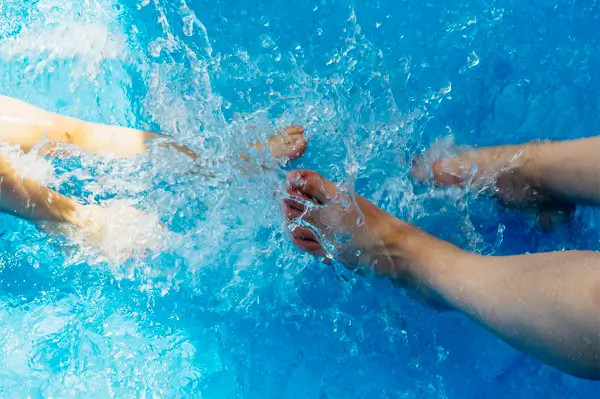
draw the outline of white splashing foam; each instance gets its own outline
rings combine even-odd
[[[0,332],[0,365],[3,370],[1,379],[3,392],[10,392],[11,397],[87,397],[91,398],[134,397],[180,397],[189,386],[194,386],[206,374],[205,370],[200,371],[192,362],[198,348],[184,333],[178,331],[171,334],[156,334],[147,330],[138,315],[111,308],[111,299],[92,293],[84,298],[73,297],[42,304],[32,303],[22,307],[13,307],[0,302],[0,316],[2,328]],[[214,369],[220,368],[218,349],[209,337],[202,342],[202,349],[208,349],[216,359]],[[66,359],[64,351],[78,356]],[[126,374],[127,380],[125,385],[122,379]],[[80,301],[89,305],[82,308]]]
[[[29,69],[33,69],[37,72],[41,72],[54,60],[71,60],[76,59],[84,64],[92,80],[99,74],[100,64],[103,60],[117,59],[126,53],[126,44],[127,38],[118,24],[118,16],[112,4],[108,1],[58,2],[54,0],[41,0],[17,19],[16,23],[20,24],[23,28],[18,34],[0,43],[0,55],[7,59],[22,59],[27,58],[30,65]],[[0,16],[0,24],[5,19],[11,16]]]
[[[122,34],[116,34],[109,32],[107,26],[95,24],[86,24],[73,21],[69,21],[60,25],[49,27],[35,27],[27,29],[14,38],[0,44],[0,54],[9,59],[14,58],[31,57],[35,59],[43,56],[45,58],[34,66],[38,71],[42,70],[50,60],[56,59],[65,60],[77,58],[86,64],[88,72],[94,77],[96,76],[101,62],[108,59],[117,59],[125,50],[126,37]]]
[[[34,152],[31,152],[26,154],[17,147],[0,144],[0,155],[5,157],[9,160],[19,176],[23,178],[29,178],[43,185],[48,185],[56,181],[54,170],[49,160],[43,158]]]

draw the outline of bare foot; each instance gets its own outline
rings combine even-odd
[[[307,141],[304,137],[304,131],[302,127],[296,125],[292,125],[284,128],[283,132],[274,135],[268,138],[268,145],[272,155],[276,159],[280,160],[281,159],[293,160],[298,158],[306,151],[307,145]],[[264,150],[264,145],[257,141],[249,143],[249,147],[254,147],[260,151]],[[250,156],[240,152],[239,156],[246,162],[251,160]]]
[[[284,127],[284,131],[269,137],[268,144],[270,151],[274,158],[279,159],[286,158],[293,160],[299,158],[305,151],[307,147],[307,140],[303,137],[304,133],[304,129],[302,127],[295,125]],[[263,150],[263,145],[258,142],[250,144],[259,150]]]
[[[437,187],[459,186],[463,187],[470,186],[478,190],[489,192],[506,206],[527,211],[533,211],[537,213],[540,227],[547,230],[569,221],[576,207],[560,199],[544,189],[539,178],[540,172],[536,170],[535,161],[539,148],[545,143],[531,143],[532,144],[502,146],[486,148],[478,150],[462,150],[455,156],[435,155],[427,154],[416,159],[410,174],[421,182],[431,179]]]
[[[285,127],[285,132],[269,137],[268,144],[272,154],[277,160],[285,157],[291,160],[299,158],[305,151],[307,147],[307,140],[303,137],[304,133],[304,129],[302,127],[295,125]]]
[[[385,212],[363,197],[349,193],[345,187],[336,185],[313,171],[293,171],[288,175],[287,184],[288,197],[283,200],[283,206],[293,242],[300,249],[318,257],[334,258],[352,270],[361,273],[370,271],[389,278],[397,285],[421,296],[431,305],[439,309],[447,309],[448,305],[427,285],[433,273],[446,274],[453,263],[465,263],[469,254],[414,227]],[[438,273],[433,271],[443,264]]]
[[[409,293],[417,294],[430,305],[439,309],[450,309],[449,305],[431,286],[432,281],[441,278],[447,281],[452,280],[452,268],[457,265],[465,265],[473,262],[473,256],[446,242],[438,239],[404,222],[382,210],[363,197],[349,193],[346,188],[335,184],[314,172],[301,170],[289,173],[287,181],[287,193],[290,197],[283,199],[283,206],[293,242],[300,249],[319,257],[334,258],[352,270],[358,272],[370,271],[391,279],[394,284],[407,289]]]
[[[283,200],[284,210],[294,244],[300,249],[319,257],[333,257],[348,267],[356,271],[367,269],[373,270],[380,274],[384,274],[394,279],[398,279],[402,273],[393,262],[390,250],[393,241],[397,240],[396,234],[405,224],[361,196],[349,194],[346,189],[333,183],[312,171],[295,171],[288,174],[287,187],[288,197]]]

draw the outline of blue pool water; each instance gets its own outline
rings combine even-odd
[[[383,280],[354,277],[342,270],[335,271],[296,251],[287,239],[274,194],[282,187],[282,174],[274,172],[240,174],[234,157],[250,140],[266,138],[273,130],[293,122],[304,125],[312,141],[304,158],[290,166],[316,169],[332,179],[355,184],[356,189],[392,213],[472,251],[496,255],[570,248],[600,249],[596,211],[580,208],[574,223],[551,233],[540,232],[529,218],[500,209],[492,200],[465,195],[455,190],[435,191],[414,185],[407,174],[411,159],[438,139],[452,137],[457,144],[485,145],[587,136],[598,133],[600,94],[600,6],[595,0],[545,1],[505,0],[416,2],[411,0],[354,2],[342,0],[299,1],[111,0],[2,0],[0,7],[0,92],[51,110],[93,121],[164,131],[202,153],[209,177],[184,174],[185,160],[172,153],[151,153],[135,161],[112,161],[84,154],[67,160],[28,159],[40,180],[81,201],[126,200],[159,217],[169,231],[160,250],[121,264],[102,262],[97,256],[12,217],[0,215],[0,397],[15,398],[434,398],[593,398],[599,395],[600,385],[572,378],[512,349],[460,315],[436,313],[409,298]]]

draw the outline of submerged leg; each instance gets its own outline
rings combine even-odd
[[[435,183],[442,186],[460,185],[468,181],[496,183],[498,190],[498,194],[502,200],[512,204],[522,203],[534,205],[544,204],[549,206],[560,203],[600,205],[600,136],[584,139],[550,142],[537,142],[520,145],[512,145],[465,151],[452,158],[434,159],[430,166],[423,157],[417,160],[411,172],[416,178],[423,181],[432,177]],[[426,172],[428,166],[433,170],[430,177]]]

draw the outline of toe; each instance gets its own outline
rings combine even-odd
[[[285,143],[287,148],[286,155],[289,159],[294,160],[298,158],[306,151],[307,145],[307,141],[300,135],[291,135],[287,137],[288,141]]]
[[[272,136],[268,139],[268,144],[271,150],[272,155],[277,159],[280,159],[284,157],[293,160],[298,158],[305,152],[307,145],[306,139],[303,136],[304,130],[298,126],[288,126],[279,134]]]
[[[325,252],[319,243],[304,239],[298,238],[292,238],[292,241],[297,248],[314,256],[319,257],[325,256]]]
[[[289,172],[287,179],[288,191],[292,194],[298,194],[307,199],[320,204],[328,203],[335,195],[337,191],[335,184],[334,184],[315,172],[303,170]]]
[[[291,197],[293,198],[284,198],[283,201],[284,206],[287,208],[299,211],[299,212],[303,212],[305,208],[304,204],[301,202],[305,200],[303,199],[297,198]]]
[[[319,241],[315,231],[310,228],[301,226],[294,226],[291,230],[291,234],[293,238],[301,239],[309,241],[317,242],[318,243]]]
[[[323,256],[325,253],[314,231],[308,228],[299,226],[291,229],[291,236],[292,240],[296,247],[306,252],[308,252],[316,256]]]
[[[292,136],[301,136],[304,134],[304,130],[301,126],[297,125],[292,125],[284,128],[287,133],[287,135]]]
[[[297,218],[301,217],[305,210],[303,205],[299,203],[289,199],[285,199],[283,209],[286,220],[290,221]]]
[[[295,141],[293,145],[293,153],[288,157],[293,160],[298,158],[299,157],[305,152],[307,147],[307,142],[301,137]]]

